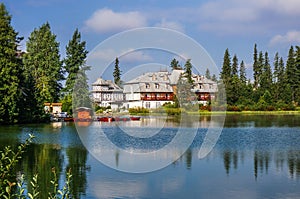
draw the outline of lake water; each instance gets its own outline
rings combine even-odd
[[[33,174],[38,173],[40,181],[39,185],[44,194],[42,198],[46,198],[51,185],[51,168],[55,167],[60,174],[60,185],[64,180],[64,172],[67,168],[71,168],[73,177],[71,182],[74,198],[114,198],[118,199],[141,198],[162,198],[166,199],[197,198],[227,199],[254,198],[272,198],[293,199],[300,198],[300,115],[227,115],[222,133],[212,151],[204,158],[198,158],[198,153],[211,119],[208,115],[197,119],[198,126],[193,142],[186,152],[177,160],[166,167],[153,172],[132,174],[115,170],[98,161],[99,157],[86,149],[83,143],[92,145],[96,142],[98,134],[94,134],[90,131],[86,131],[84,136],[88,139],[81,140],[73,123],[56,123],[35,125],[13,126],[0,126],[0,149],[7,145],[15,146],[26,139],[29,133],[33,133],[36,137],[34,142],[27,150],[17,170],[25,175],[25,179],[31,178]],[[144,118],[140,121],[132,121],[121,123],[103,123],[95,122],[86,128],[99,127],[104,129],[106,137],[121,149],[155,150],[163,147],[174,138],[177,128],[195,129],[195,121],[191,120],[190,126],[180,127],[180,122],[175,118]],[[121,152],[102,145],[100,156],[115,168],[124,168],[130,161]],[[181,148],[167,149],[167,154],[179,154]],[[131,162],[131,169],[139,166],[144,162]],[[146,134],[139,134],[139,139],[132,139],[142,130]],[[162,155],[156,159],[164,160],[167,156]],[[127,133],[122,135],[123,130]]]

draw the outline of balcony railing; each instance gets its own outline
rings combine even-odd
[[[172,101],[173,99],[173,94],[164,94],[166,95],[159,94],[161,95],[157,94],[145,94],[147,95],[142,95],[141,98],[141,100],[148,101]]]

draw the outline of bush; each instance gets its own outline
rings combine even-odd
[[[0,198],[8,199],[13,198],[26,198],[35,199],[40,198],[41,193],[40,192],[38,184],[38,176],[39,175],[35,174],[30,182],[32,186],[32,190],[26,192],[26,196],[24,195],[25,191],[24,186],[24,174],[17,180],[16,175],[14,171],[16,165],[22,157],[22,155],[27,147],[32,141],[34,137],[33,135],[29,134],[29,138],[25,142],[24,144],[20,144],[16,151],[12,150],[10,146],[5,147],[3,151],[0,151],[1,156],[0,159]],[[52,168],[53,178],[50,182],[53,187],[53,191],[50,193],[42,193],[47,194],[49,199],[59,199],[72,198],[70,194],[71,193],[70,186],[71,179],[72,175],[70,169],[66,174],[66,180],[65,184],[61,190],[58,188],[59,184],[58,183],[57,174],[55,168]]]
[[[149,109],[142,107],[138,107],[136,108],[129,108],[129,110],[128,110],[131,115],[138,114],[149,114]]]

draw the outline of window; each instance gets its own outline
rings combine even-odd
[[[157,89],[159,89],[159,84],[157,82],[155,85],[156,90]]]
[[[146,104],[146,108],[150,108],[150,102],[146,102],[145,106]]]
[[[146,83],[146,89],[149,89],[150,88],[150,84]]]

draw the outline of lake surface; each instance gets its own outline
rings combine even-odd
[[[122,150],[153,150],[162,148],[174,138],[176,131],[180,128],[195,129],[195,123],[199,124],[192,144],[179,159],[173,162],[168,166],[153,172],[132,174],[115,170],[98,161],[98,157],[92,155],[83,144],[90,144],[96,142],[98,135],[86,130],[85,140],[81,140],[73,123],[56,123],[35,125],[11,126],[0,126],[0,149],[9,144],[16,148],[18,143],[23,142],[28,137],[28,133],[33,133],[36,137],[33,144],[29,146],[18,168],[19,173],[23,173],[26,180],[38,172],[40,181],[39,185],[41,190],[49,191],[51,176],[51,168],[55,167],[60,174],[60,184],[63,184],[65,170],[71,168],[73,177],[71,182],[74,198],[116,198],[120,199],[139,198],[173,198],[202,198],[206,199],[233,198],[272,198],[293,199],[300,198],[300,115],[227,115],[222,133],[212,151],[205,158],[198,158],[198,153],[211,119],[209,116],[202,116],[195,122],[192,118],[190,124],[182,127],[176,118],[144,118],[140,121],[132,121],[121,123],[107,123],[93,122],[88,128],[101,127],[106,137]],[[144,162],[131,162],[121,152],[102,145],[101,156],[104,160],[109,160],[113,167],[118,168],[129,165],[133,168]],[[176,148],[167,149],[165,154],[180,154],[182,148]],[[162,155],[157,158],[163,160],[168,155]],[[25,183],[30,190],[30,183]],[[41,198],[47,198],[46,194]],[[139,135],[137,139],[132,138]],[[141,130],[146,134],[141,134]],[[125,132],[129,134],[120,134]],[[156,134],[152,132],[160,132]]]

